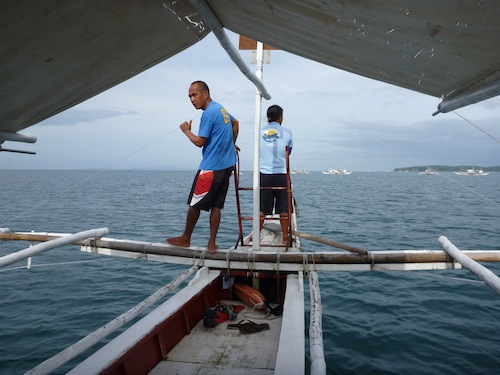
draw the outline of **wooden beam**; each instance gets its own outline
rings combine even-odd
[[[257,48],[257,41],[255,40],[242,35],[240,35],[239,42],[239,49],[242,50],[256,50]],[[278,48],[271,46],[267,44],[263,44],[263,49],[266,50],[279,50]]]
[[[279,248],[265,249],[261,251],[241,250],[220,250],[213,254],[208,253],[205,248],[197,247],[184,248],[171,246],[167,244],[124,240],[103,237],[99,239],[94,239],[74,242],[73,244],[84,246],[87,251],[91,252],[95,249],[107,249],[130,253],[130,257],[141,257],[150,259],[155,257],[186,258],[192,263],[193,258],[202,258],[206,260],[223,261],[247,263],[255,262],[278,263],[285,264],[289,263],[304,264],[333,264],[344,265],[362,264],[374,266],[378,264],[439,263],[452,263],[452,259],[442,250],[383,250],[371,251],[366,255],[334,251],[312,252],[292,251],[276,253]],[[66,235],[59,233],[44,233],[14,232],[12,233],[0,233],[0,240],[46,241]],[[479,262],[500,262],[500,250],[464,250],[463,252],[472,259]]]
[[[367,255],[368,251],[352,246],[344,244],[334,241],[326,239],[306,233],[298,231],[292,231],[292,234],[302,238],[330,246],[344,250],[352,252],[363,255]]]

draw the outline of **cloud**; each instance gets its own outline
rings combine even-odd
[[[52,126],[69,125],[93,123],[97,121],[111,119],[119,117],[137,115],[137,112],[121,109],[100,108],[92,109],[84,109],[76,107],[67,110],[58,115],[54,116],[39,123],[38,126]]]
[[[498,110],[500,101],[498,97],[456,111],[476,126],[470,124],[455,113],[432,115],[441,100],[303,59],[283,51],[271,51],[271,64],[264,64],[263,81],[273,98],[269,101],[263,99],[261,121],[265,122],[265,111],[270,104],[278,104],[284,108],[284,125],[293,131],[294,149],[291,159],[293,169],[323,170],[340,167],[352,170],[388,170],[409,165],[440,164],[463,164],[500,165],[498,143],[474,127],[478,127],[500,139]],[[212,34],[199,43],[127,81],[96,96],[29,129],[39,137],[37,144],[25,146],[39,153],[35,156],[0,154],[0,168],[25,169],[50,168],[54,169],[151,168],[196,170],[201,159],[201,150],[193,145],[179,129],[179,123],[193,118],[193,131],[197,133],[201,112],[194,109],[187,96],[190,82],[201,79],[209,84],[213,99],[224,105],[241,123],[238,144],[242,149],[241,156],[242,170],[253,169],[253,153],[256,97],[254,87],[232,62]],[[250,65],[250,51],[241,51],[242,57],[253,71],[256,65]],[[231,41],[237,46],[237,35],[229,33]]]

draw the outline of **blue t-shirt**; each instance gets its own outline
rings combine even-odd
[[[206,138],[206,142],[202,149],[202,160],[199,169],[206,170],[220,170],[228,168],[235,165],[236,161],[236,155],[233,138],[232,123],[233,117],[218,103],[211,101],[204,111],[201,118],[198,136]]]
[[[277,122],[271,122],[261,128],[260,137],[260,172],[266,174],[286,174],[286,148],[288,145],[290,152],[293,145],[292,132],[288,129],[282,126]]]

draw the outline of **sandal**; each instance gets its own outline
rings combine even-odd
[[[241,334],[249,334],[261,332],[265,330],[269,330],[269,324],[266,323],[258,324],[251,322],[253,324],[246,324],[242,325],[239,329]]]
[[[227,327],[229,329],[239,329],[240,333],[245,334],[250,334],[259,332],[270,329],[269,328],[269,324],[266,323],[258,324],[252,321],[248,320],[241,320],[241,321],[235,324],[228,324]]]
[[[235,324],[228,324],[227,327],[229,329],[240,329],[241,326],[252,324],[257,324],[249,320],[241,320],[241,321]]]

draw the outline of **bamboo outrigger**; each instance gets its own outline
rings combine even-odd
[[[355,270],[359,271],[382,270],[421,270],[444,269],[461,269],[461,264],[443,250],[384,250],[370,251],[365,255],[334,251],[308,252],[290,251],[286,252],[256,251],[249,249],[222,249],[212,255],[203,248],[194,247],[188,248],[178,248],[163,244],[139,241],[131,241],[104,237],[76,241],[72,244],[80,245],[82,251],[106,255],[120,256],[130,258],[145,259],[178,264],[199,265],[206,265],[212,267],[239,269],[268,270],[297,271],[322,270]],[[11,240],[37,242],[50,241],[70,235],[57,233],[15,232],[2,232],[0,236],[0,240]],[[477,262],[500,262],[500,250],[462,250],[460,253]]]

